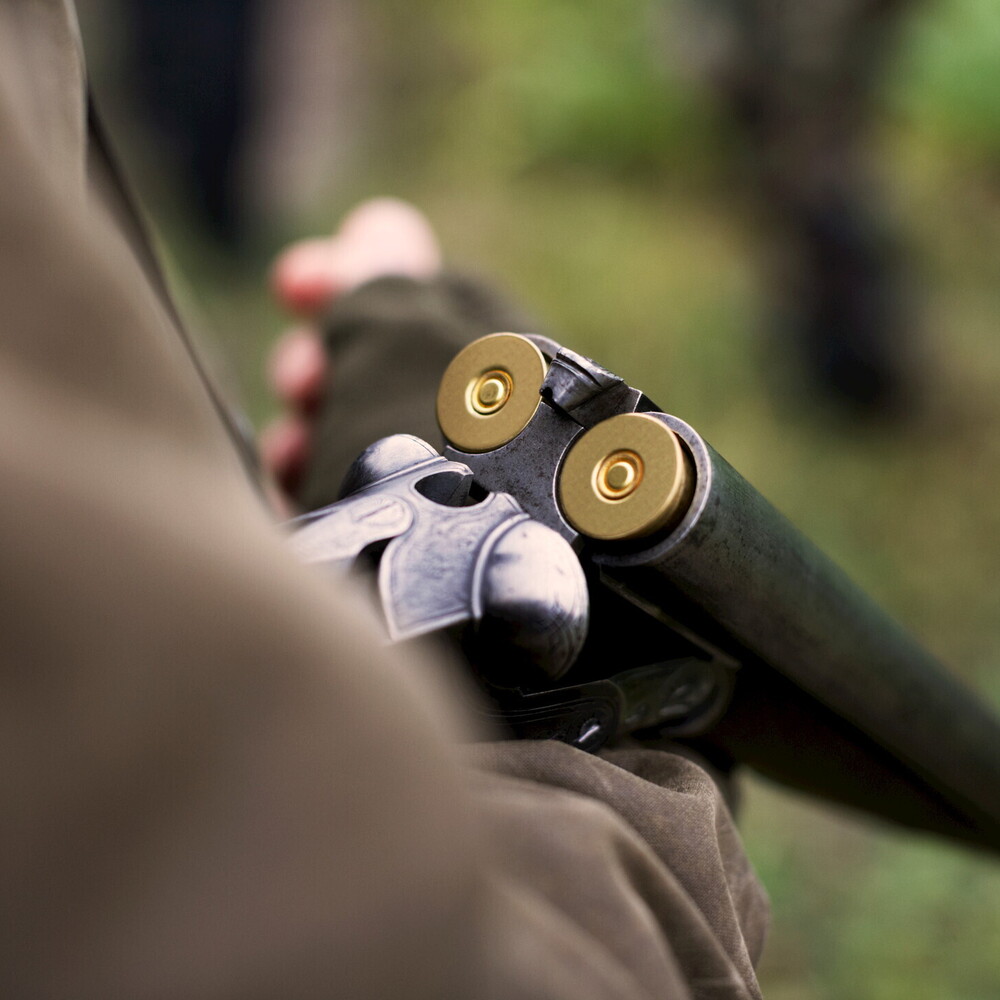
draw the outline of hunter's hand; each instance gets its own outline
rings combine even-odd
[[[260,451],[263,464],[286,494],[292,495],[309,460],[314,419],[321,406],[327,363],[320,337],[319,322],[337,297],[371,280],[395,274],[424,280],[433,277],[440,269],[441,257],[437,239],[427,219],[415,207],[396,199],[382,198],[364,202],[351,211],[331,237],[306,240],[292,245],[277,258],[272,270],[272,287],[278,302],[304,322],[286,331],[275,345],[268,367],[269,382],[284,412],[261,432]]]

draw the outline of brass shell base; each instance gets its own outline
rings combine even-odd
[[[518,435],[532,419],[540,402],[539,392],[547,369],[545,359],[533,342],[517,334],[499,333],[478,339],[464,348],[451,362],[442,377],[437,398],[437,419],[445,438],[457,449],[470,453],[482,453],[496,449]]]
[[[564,516],[576,530],[594,539],[616,541],[645,537],[671,525],[682,518],[692,499],[695,478],[685,451],[678,438],[664,423],[649,415],[632,413],[616,415],[596,425],[581,435],[568,452],[559,475],[558,500]]]

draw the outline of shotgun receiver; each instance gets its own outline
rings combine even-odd
[[[305,559],[347,568],[361,560],[377,566],[380,597],[390,635],[395,640],[441,630],[455,635],[496,711],[515,736],[563,739],[589,751],[628,733],[646,742],[684,742],[725,770],[741,763],[788,785],[896,822],[1000,851],[1000,721],[763,498],[691,428],[596,363],[538,335],[493,334],[464,347],[444,372],[436,410],[445,443],[442,453],[406,434],[378,442],[354,463],[337,504],[301,518],[294,544]]]

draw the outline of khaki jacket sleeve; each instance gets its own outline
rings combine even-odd
[[[82,199],[58,184],[0,90],[0,557],[4,580],[0,614],[0,927],[0,994],[12,997],[380,997],[406,991],[420,997],[452,996],[462,963],[440,941],[462,942],[470,933],[479,848],[456,763],[437,731],[448,723],[378,644],[365,613],[294,566],[248,486],[205,395],[127,249]]]
[[[548,746],[482,748],[481,768],[467,768],[455,747],[456,717],[422,654],[385,651],[361,606],[294,565],[254,497],[204,390],[127,246],[35,139],[0,50],[0,561],[4,575],[0,612],[0,994],[23,998],[411,997],[741,997],[757,995],[740,926],[757,935],[746,902],[754,889],[718,796],[702,782],[699,835],[709,838],[703,875],[684,875],[684,855],[666,854],[638,818],[663,789],[691,796],[695,772],[621,767]],[[711,953],[691,979],[690,941]]]

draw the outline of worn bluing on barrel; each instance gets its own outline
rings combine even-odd
[[[580,356],[538,339],[551,365],[536,416],[516,438],[485,454],[467,454],[447,445],[444,453],[469,465],[482,488],[511,492],[531,515],[561,532],[608,585],[644,605],[662,610],[742,662],[734,722],[705,747],[747,762],[778,778],[904,822],[1000,851],[1000,724],[995,715],[859,588],[683,421],[660,412],[642,393]],[[591,542],[579,535],[559,510],[557,485],[561,460],[584,429],[614,413],[642,411],[662,421],[681,438],[693,462],[696,484],[690,507],[679,524],[654,539],[623,544]],[[560,408],[558,395],[576,370],[594,395],[583,407],[576,404],[579,385],[572,388],[575,410]]]

